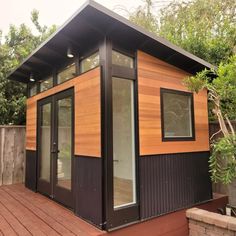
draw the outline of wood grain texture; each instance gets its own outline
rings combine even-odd
[[[104,235],[107,233],[100,230],[76,216],[73,212],[42,195],[29,190],[19,183],[15,185],[3,186],[0,187],[0,232],[3,232],[3,235],[8,236],[18,235],[19,236],[26,236],[31,235],[44,236],[48,235],[53,236],[58,236],[62,235],[71,236],[99,236]]]
[[[160,88],[165,88],[183,91],[187,91],[186,87],[182,84],[183,77],[184,78],[190,74],[181,70],[158,59],[140,51],[138,51],[138,73],[139,121],[140,151],[140,155],[147,155],[185,152],[208,151],[209,147],[208,113],[207,104],[207,91],[203,91],[198,94],[194,94],[195,129],[196,141],[168,141],[162,142],[161,123],[160,98]]]
[[[18,126],[1,126],[0,129],[0,185],[7,185],[17,183],[22,183],[24,179],[24,169],[25,149],[25,145],[24,141],[22,142],[25,138],[25,128],[23,125],[22,127]]]
[[[39,94],[27,100],[27,112],[26,139],[26,150],[36,150],[36,138],[37,116],[37,101],[44,98],[52,95],[67,89],[74,87],[75,97],[74,107],[75,109],[75,131],[74,148],[75,155],[91,156],[96,157],[101,157],[101,125],[100,82],[100,69],[98,67],[94,69],[75,78],[65,82]]]

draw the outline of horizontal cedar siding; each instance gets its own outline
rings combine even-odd
[[[72,87],[74,87],[75,95],[75,150],[75,155],[91,156],[96,157],[101,157],[101,119],[100,96],[100,68],[96,68],[75,78],[65,82],[37,95],[27,99],[27,115],[26,122],[27,120],[26,131],[26,150],[36,150],[36,139],[37,117],[37,101],[46,97],[57,93]]]
[[[178,141],[162,142],[161,123],[160,98],[160,88],[165,88],[183,91],[187,91],[186,87],[182,84],[183,79],[190,74],[181,70],[158,59],[140,51],[138,51],[138,74],[139,108],[139,124],[140,146],[140,155],[147,155],[171,153],[196,152],[201,151],[209,151],[208,109],[207,106],[207,91],[201,91],[198,95],[194,94],[195,125],[196,141]]]

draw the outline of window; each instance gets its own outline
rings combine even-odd
[[[161,99],[162,129],[162,133],[163,141],[180,140],[195,140],[194,129],[194,117],[193,98],[193,94],[191,93],[173,90],[165,89],[161,89]]]
[[[88,57],[82,60],[80,64],[81,69],[81,73],[83,73],[96,67],[99,65],[99,55],[97,51],[96,53],[95,53]]]
[[[35,84],[31,86],[30,89],[30,97],[36,95],[37,93],[37,84]]]
[[[133,67],[134,69],[134,62],[133,58],[125,55],[113,50],[112,53],[112,64],[116,65],[121,66],[127,67],[132,69]]]
[[[76,73],[76,68],[75,63],[73,63],[69,65],[60,72],[58,73],[57,78],[57,83],[59,84],[72,78],[75,77]]]
[[[40,82],[40,92],[42,92],[49,89],[49,88],[53,87],[53,77],[51,76],[46,79]]]
[[[136,203],[136,189],[135,166],[135,149],[134,116],[134,102],[133,97],[134,81],[113,77],[112,80],[112,96],[113,118],[113,182],[114,190],[113,194],[114,198],[114,208],[124,207]]]

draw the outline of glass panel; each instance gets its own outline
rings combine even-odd
[[[53,77],[50,77],[44,80],[40,83],[40,92],[42,92],[49,89],[49,88],[53,87]]]
[[[65,98],[58,101],[57,100],[58,114],[58,150],[59,150],[57,162],[57,184],[62,187],[69,189],[71,189],[71,155],[72,157],[71,149],[72,123],[71,124],[72,116],[72,99],[70,98]]]
[[[171,137],[192,137],[192,123],[191,116],[192,118],[191,111],[191,96],[172,93],[164,92],[163,95],[164,120],[164,136],[168,138]]]
[[[50,150],[51,138],[51,103],[50,103],[43,105],[41,108],[41,114],[42,116],[41,121],[40,134],[41,132],[40,153],[40,178],[49,182],[50,182],[50,162],[51,154]]]
[[[37,94],[37,84],[33,85],[32,85],[30,89],[30,96],[33,96]]]
[[[135,67],[134,66],[134,62],[133,58],[125,55],[113,50],[112,53],[112,64],[113,64],[126,67],[131,68]]]
[[[113,106],[113,167],[114,205],[115,208],[131,204],[136,202],[135,163],[135,156],[134,133],[134,112],[133,89],[133,81],[129,80],[121,79],[117,78],[113,78],[112,83],[112,92],[113,96],[112,100]]]
[[[99,55],[97,51],[96,53],[82,60],[80,65],[81,69],[81,73],[83,73],[98,66],[99,64]]]
[[[76,67],[74,62],[73,64],[72,64],[68,66],[60,72],[58,73],[57,78],[57,83],[59,84],[76,76]]]

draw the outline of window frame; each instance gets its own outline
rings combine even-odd
[[[132,112],[131,118],[133,119],[132,129],[133,146],[132,169],[134,173],[132,173],[132,180],[134,180],[133,187],[132,185],[132,190],[134,190],[133,195],[133,201],[131,202],[115,206],[114,199],[115,194],[114,193],[115,186],[114,183],[114,178],[113,181],[113,211],[117,211],[131,207],[139,205],[138,190],[137,161],[137,145],[136,141],[137,137],[136,138],[137,133],[136,114],[136,107],[135,98],[136,100],[135,94],[136,90],[135,89],[135,82],[137,82],[133,79],[129,79],[122,77],[111,76],[111,88],[112,86],[111,96],[112,102],[111,100],[112,106],[112,148],[113,153],[112,157],[113,163],[113,179],[114,177],[114,140],[113,136],[114,134],[113,115],[114,115],[113,110],[114,106],[113,101],[113,91],[114,93],[113,81],[116,80],[131,81],[132,85],[132,92],[131,96],[132,96],[131,100]]]
[[[170,141],[194,141],[196,140],[195,133],[195,124],[194,105],[194,98],[193,93],[179,90],[176,90],[164,88],[160,88],[160,99],[161,111],[160,109],[161,117],[161,126],[162,140],[163,142]],[[164,113],[164,93],[168,93],[180,95],[188,97],[190,97],[190,106],[191,115],[190,120],[191,118],[191,124],[192,134],[191,136],[175,137],[165,137],[165,132]]]
[[[125,66],[117,64],[114,64],[112,59],[112,63],[110,63],[114,66],[119,67],[125,69],[134,70],[135,68],[135,60],[134,56],[124,52],[115,48],[112,48],[112,55],[113,57],[113,52],[120,54],[128,58],[132,59],[132,67]]]
[[[39,93],[38,89],[39,91],[39,87],[37,82],[35,82],[30,84],[29,83],[28,90],[28,97],[32,97],[37,95]],[[34,86],[36,89],[35,95],[34,93],[32,96],[31,91],[31,90]]]
[[[56,70],[56,82],[55,80],[56,84],[53,87],[57,85],[59,85],[65,83],[65,82],[70,80],[78,76],[77,68],[77,64],[75,59],[72,60],[68,63],[67,63],[62,66],[61,66],[59,70]],[[73,65],[74,63],[75,69],[75,74],[70,78],[61,82],[62,83],[58,83],[58,79],[59,79],[58,75],[70,67],[74,66]]]
[[[50,89],[54,87],[54,78],[53,74],[47,76],[46,77],[39,81],[39,93],[41,93]],[[52,79],[52,83],[51,87],[50,87],[46,89],[42,90],[42,86],[41,88],[42,84],[43,83],[48,80],[51,79]]]
[[[79,62],[79,75],[81,75],[90,71],[100,66],[100,54],[98,49],[94,50],[93,50],[87,54],[83,55],[85,56],[80,57]],[[82,71],[82,62],[92,56],[94,55],[97,54],[98,56],[98,65],[94,67],[89,69],[89,70]]]

